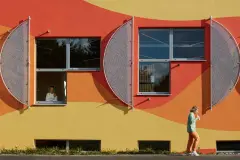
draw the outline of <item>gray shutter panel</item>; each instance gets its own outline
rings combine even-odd
[[[25,105],[29,105],[28,89],[29,71],[28,67],[29,57],[28,52],[29,54],[29,23],[30,19],[28,19],[20,24],[10,32],[10,33],[6,39],[2,47],[1,54],[1,66],[0,64],[1,71],[1,75],[4,83],[10,94],[20,102]]]
[[[114,93],[121,101],[130,106],[132,106],[132,52],[132,20],[130,20],[117,29],[110,39],[106,47],[105,52],[103,63],[104,63],[104,71],[105,77],[110,87]]]
[[[229,31],[221,24],[215,20],[211,20],[211,75],[211,107],[216,105],[217,104],[227,96],[235,86],[238,80],[240,68],[239,67],[239,50],[238,45],[236,41]]]

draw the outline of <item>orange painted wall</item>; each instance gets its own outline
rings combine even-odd
[[[207,112],[209,104],[209,60],[210,52],[209,27],[208,20],[184,21],[170,21],[154,20],[135,17],[134,24],[134,45],[135,49],[134,90],[134,104],[136,108],[181,124],[186,124],[186,116],[190,108],[194,105],[198,105],[202,112],[204,118],[199,123],[199,127],[203,128],[219,130],[234,131],[240,130],[240,118],[237,111],[240,103],[239,95],[240,91],[240,83],[238,83],[235,90],[223,101],[211,111]],[[7,30],[16,26],[18,22],[25,19],[29,16],[31,16],[31,64],[31,102],[33,106],[34,101],[35,61],[34,37],[42,36],[45,37],[75,37],[98,36],[102,37],[101,48],[101,64],[104,54],[104,50],[109,39],[113,32],[127,20],[131,19],[131,16],[121,14],[109,11],[95,6],[81,0],[71,0],[71,3],[65,0],[43,0],[39,1],[27,0],[7,0],[3,2],[0,17],[0,30],[2,34],[6,34]],[[152,96],[150,101],[144,102],[150,96],[137,96],[138,78],[138,28],[141,27],[205,27],[205,39],[206,49],[205,47],[206,62],[171,62],[171,91],[172,95],[167,97]],[[104,77],[102,66],[99,72],[67,72],[68,87],[67,91],[68,97],[68,102],[97,102],[117,104],[122,105],[122,107],[126,107],[123,103],[119,101],[111,91]],[[1,104],[0,113],[2,115],[23,108],[7,91],[0,80],[0,106]],[[238,42],[240,42],[239,38],[240,34],[240,18],[218,18],[216,19],[229,29]],[[49,29],[50,33],[44,34]],[[3,42],[4,38],[3,36],[0,41]],[[174,67],[179,63],[180,67]],[[237,124],[235,125],[226,125],[228,124]],[[8,7],[11,6],[11,11]]]

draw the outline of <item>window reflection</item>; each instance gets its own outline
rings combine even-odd
[[[168,59],[169,57],[169,33],[170,33],[168,29],[140,29],[139,34],[139,43],[140,47],[139,49],[140,55],[140,59]]]
[[[37,68],[66,68],[66,39],[38,39],[36,40],[37,46]]]
[[[73,38],[75,39],[70,39],[70,67],[73,68],[99,68],[100,66],[100,38]]]
[[[204,30],[202,29],[177,29],[173,30],[173,58],[177,58],[182,59],[180,58],[191,59],[204,59]]]
[[[169,73],[169,63],[167,62],[141,62],[139,68],[139,91],[142,92],[155,92],[168,93],[170,92]]]
[[[170,63],[173,59],[180,60],[204,60],[204,29],[195,28],[177,29],[172,28],[170,29],[139,29],[139,58],[140,62],[139,69],[139,92],[149,94],[170,94]]]

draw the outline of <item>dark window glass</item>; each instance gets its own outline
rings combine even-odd
[[[66,68],[66,40],[64,39],[38,39],[36,40],[37,50],[37,68]]]
[[[84,151],[100,151],[101,149],[101,141],[99,140],[71,140],[70,139],[69,144],[70,149],[77,149],[81,148]]]
[[[169,62],[140,62],[139,71],[139,91],[142,92],[150,92],[169,93],[170,91],[170,81],[169,76],[170,72],[169,68],[170,66]]]
[[[140,152],[142,150],[146,150],[151,149],[155,151],[170,151],[170,141],[138,141],[139,148]]]
[[[204,30],[202,29],[174,29],[173,32],[173,58],[178,59],[176,58],[182,59],[180,58],[187,59],[204,59]]]
[[[66,73],[64,72],[37,72],[37,101],[43,103],[55,104],[56,103],[62,103],[66,102]],[[55,100],[50,101],[46,100],[47,93],[49,93],[50,86],[51,87],[53,87],[54,92],[56,95],[57,96]]]
[[[55,148],[62,149],[66,149],[66,141],[64,140],[35,140],[35,144],[36,148]]]
[[[217,143],[217,151],[240,151],[240,141],[238,140],[234,140],[230,141],[219,141],[215,142]]]
[[[100,68],[100,38],[73,38],[75,39],[70,39],[70,67],[73,68]]]
[[[169,30],[167,29],[140,29],[139,34],[139,45],[140,59],[168,59],[169,57]]]

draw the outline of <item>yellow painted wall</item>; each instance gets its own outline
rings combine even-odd
[[[163,20],[191,20],[206,19],[213,15],[214,18],[219,17],[226,17],[239,16],[240,12],[239,8],[240,2],[239,0],[229,0],[231,1],[223,0],[85,0],[85,1],[100,7],[116,12],[134,16]]]
[[[188,136],[186,132],[186,126],[184,125],[169,121],[163,118],[158,117],[140,110],[136,110],[132,111],[122,110],[122,106],[118,108],[108,104],[104,105],[100,103],[91,103],[87,102],[83,103],[77,102],[71,102],[65,107],[33,107],[28,110],[20,112],[16,111],[0,117],[0,124],[1,128],[0,137],[0,147],[9,148],[20,147],[18,148],[34,147],[34,139],[98,139],[102,140],[102,149],[114,149],[118,150],[133,149],[137,149],[138,147],[137,140],[171,140],[171,151],[183,151],[185,148]],[[215,130],[198,129],[199,133],[201,137],[209,137],[204,139],[201,139],[200,148],[216,148],[215,140],[218,139],[235,139],[240,136],[240,132],[214,131]]]
[[[72,87],[72,101],[76,101],[78,94],[84,94],[81,98],[90,102],[68,102],[67,106],[50,106],[48,107],[34,106],[27,110],[23,111],[12,108],[10,104],[6,104],[1,98],[0,103],[1,110],[0,123],[0,147],[9,148],[17,147],[21,148],[30,147],[34,147],[34,139],[98,139],[102,141],[102,149],[114,149],[119,150],[134,149],[138,148],[137,140],[171,140],[171,151],[184,151],[186,146],[188,136],[186,130],[185,124],[174,122],[159,116],[154,115],[143,110],[129,110],[125,107],[111,104],[103,102],[106,100],[103,95],[97,88],[106,93],[108,97],[112,98],[112,94],[106,92],[104,87],[96,83],[89,73],[70,73],[79,75],[71,78],[72,82],[76,83],[83,88],[86,81],[90,84],[85,87],[89,93],[84,95],[85,90],[74,90],[75,84],[67,85]],[[208,18],[212,15],[214,17],[219,17],[240,16],[240,0],[234,0],[228,1],[224,0],[86,0],[90,3],[112,11],[126,14],[130,16],[137,16],[162,20],[194,20]],[[198,130],[201,137],[200,148],[205,149],[209,149],[216,148],[216,140],[233,140],[240,139],[240,131],[224,131],[199,128]],[[33,17],[33,22],[35,26],[34,36],[38,35],[46,31],[51,24],[45,20],[44,13],[42,17],[37,13]],[[83,34],[77,31],[83,29],[81,25],[76,29],[72,31],[67,25],[62,28],[58,28],[58,24],[51,20],[53,30],[52,34],[55,36],[59,35],[63,30],[66,31],[65,35]],[[223,105],[205,116],[211,121],[211,116],[219,109],[221,112],[225,112],[224,105],[229,104],[232,99],[236,100],[238,94],[235,90],[232,97],[223,103]],[[201,104],[201,99],[195,97],[201,95],[201,78],[200,76],[194,84],[187,89],[193,90],[197,88],[197,94],[194,98]],[[100,32],[105,36],[115,28],[119,26],[120,19],[119,24],[97,28],[96,33]],[[88,95],[91,95],[100,99],[100,102],[91,102],[95,100]],[[176,96],[176,102],[169,102],[174,104],[183,99]],[[5,31],[0,33],[5,33],[8,28],[3,26],[0,30]],[[230,111],[234,112],[238,106],[234,105]],[[34,72],[34,65],[32,62],[31,71]],[[66,5],[64,3],[60,3],[59,8]],[[187,110],[190,105],[182,107]],[[101,15],[107,14],[105,9]],[[31,92],[34,93],[33,82]],[[31,82],[35,80],[32,74]],[[160,109],[155,112],[163,112],[164,111]],[[38,21],[40,18],[44,25]],[[218,117],[216,113],[214,121]],[[66,19],[71,20],[69,15]],[[56,22],[60,23],[55,16]],[[83,83],[76,81],[80,79]],[[10,23],[15,23],[16,19]],[[83,28],[88,28],[86,24]],[[188,115],[186,111],[186,121]],[[33,53],[33,47],[30,52]],[[5,110],[11,110],[6,113]],[[34,9],[35,5],[31,4]],[[172,114],[170,111],[166,113]],[[204,121],[204,125],[208,122]],[[13,98],[9,101],[14,101]],[[176,107],[172,104],[171,107]],[[91,10],[93,8],[88,6]]]

